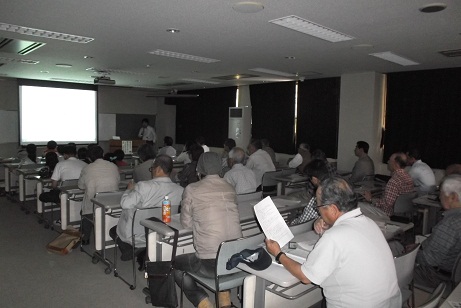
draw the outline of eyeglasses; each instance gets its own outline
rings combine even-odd
[[[325,204],[321,205],[315,207],[318,209],[326,206],[332,205],[330,204]]]

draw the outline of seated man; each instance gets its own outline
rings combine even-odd
[[[317,188],[321,182],[323,180],[329,177],[329,173],[326,161],[318,159],[312,161],[305,167],[304,172],[310,179],[310,181],[315,188]],[[301,215],[290,222],[290,225],[294,225],[303,223],[313,219],[317,219],[319,217],[317,209],[315,190],[310,196],[310,200],[304,209]]]
[[[258,139],[253,139],[248,146],[248,151],[250,155],[247,160],[246,165],[251,170],[255,173],[256,180],[258,187],[262,184],[262,178],[265,172],[271,171],[275,171],[275,167],[269,154],[262,150],[262,142]]]
[[[395,202],[398,196],[414,191],[413,181],[408,173],[404,169],[407,163],[407,156],[403,153],[399,152],[391,155],[388,162],[388,168],[391,173],[391,177],[385,188],[384,195],[379,199],[372,199],[371,192],[368,191],[364,192],[363,197],[374,206],[382,211],[386,216],[393,216]]]
[[[43,202],[50,202],[59,203],[60,201],[59,197],[60,191],[58,188],[59,183],[66,180],[70,180],[79,179],[82,169],[88,165],[86,163],[76,158],[76,148],[72,146],[66,145],[63,150],[64,161],[57,163],[51,176],[52,181],[51,186],[52,189],[48,192],[44,192],[39,196],[39,200]]]
[[[418,149],[414,148],[407,152],[408,161],[407,162],[409,166],[412,166],[408,172],[413,180],[415,188],[422,194],[427,194],[427,193],[435,191],[436,187],[435,175],[433,171],[426,163],[422,162],[420,153]]]
[[[245,154],[244,150],[238,147],[234,147],[229,153],[228,160],[229,171],[224,174],[224,179],[235,188],[237,194],[251,193],[256,191],[257,185],[255,175],[253,171],[242,164],[245,158]]]
[[[453,174],[457,174],[461,175],[461,164],[451,164],[446,168],[445,173],[446,176]]]
[[[441,282],[450,280],[452,270],[457,259],[461,252],[461,175],[449,175],[442,181],[440,192],[440,200],[444,210],[443,219],[432,229],[432,233],[427,240],[423,241],[416,258],[417,267],[415,269],[415,283],[435,288]]]
[[[156,155],[154,148],[151,144],[145,144],[141,145],[138,149],[137,153],[141,162],[141,163],[134,168],[133,172],[133,176],[134,182],[145,181],[152,179],[152,175],[149,170],[152,165]]]
[[[288,166],[291,168],[297,168],[297,171],[301,173],[303,172],[304,168],[311,160],[310,146],[306,143],[302,143],[299,145],[298,152],[294,158],[289,161]]]
[[[313,283],[322,287],[326,301],[327,307],[401,307],[402,303],[393,257],[389,247],[382,232],[375,222],[363,215],[357,206],[358,202],[355,193],[346,180],[338,177],[325,179],[320,185],[316,193],[318,210],[323,219],[330,227],[318,241],[304,263],[300,264],[286,256],[277,243],[270,239],[266,239],[266,245],[268,252],[275,256],[277,261],[304,284]]]
[[[93,220],[93,204],[91,200],[98,192],[118,191],[119,189],[120,176],[119,171],[116,165],[103,159],[103,149],[99,146],[92,146],[88,151],[88,158],[93,162],[83,167],[78,183],[78,187],[86,191],[82,203],[82,215],[87,219],[82,219],[81,229],[83,245],[88,245],[93,227],[91,220]]]
[[[200,157],[204,152],[203,147],[197,144],[198,143],[193,143],[189,148],[189,155],[191,162],[185,165],[182,171],[181,171],[176,175],[176,179],[182,187],[185,187],[191,183],[194,183],[198,181],[197,171],[196,170],[198,161]]]
[[[214,278],[215,262],[218,248],[221,242],[233,239],[240,238],[242,234],[237,205],[235,202],[236,196],[234,188],[219,176],[221,169],[221,160],[219,154],[212,152],[206,152],[200,156],[197,167],[201,180],[186,187],[183,196],[181,212],[181,224],[186,228],[192,228],[195,252],[176,256],[175,263],[175,275],[176,283],[180,286],[183,278],[183,290],[185,295],[194,306],[203,308],[214,307],[208,298],[207,292],[202,288],[187,274],[183,277],[184,270],[208,278]],[[219,307],[230,307],[230,291],[219,292]]]
[[[270,147],[270,141],[267,139],[261,139],[262,146],[262,150],[266,151],[270,156],[275,166],[277,164],[275,151]]]
[[[172,146],[173,144],[173,138],[169,136],[165,136],[164,139],[164,147],[160,148],[158,154],[159,155],[167,155],[171,157],[175,157],[176,155],[176,149]]]
[[[365,176],[371,175],[375,175],[374,168],[374,163],[372,159],[368,156],[369,144],[364,141],[358,141],[355,148],[354,153],[359,159],[356,162],[352,170],[350,178],[350,182],[354,183],[362,181]]]
[[[168,196],[172,205],[179,205],[182,198],[183,188],[172,182],[169,176],[173,168],[173,162],[170,156],[164,155],[159,155],[154,161],[152,168],[152,179],[148,181],[141,181],[135,184],[129,181],[127,189],[122,196],[121,201],[122,212],[117,225],[110,229],[109,235],[115,240],[118,234],[117,243],[121,252],[121,261],[127,261],[132,259],[132,222],[136,209],[154,208],[155,207],[161,208],[163,199]],[[135,243],[136,248],[145,247],[146,243],[144,228],[139,224],[134,225]]]

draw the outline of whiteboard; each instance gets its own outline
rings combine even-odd
[[[18,142],[19,136],[19,131],[18,126],[19,128],[18,120],[19,118],[18,111],[10,111],[0,110],[0,143],[5,143]]]

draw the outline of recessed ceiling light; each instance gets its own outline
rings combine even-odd
[[[73,66],[70,64],[56,64],[55,66],[62,68],[70,68]]]
[[[182,53],[174,52],[157,49],[153,51],[148,52],[151,54],[161,56],[170,57],[185,60],[201,62],[205,63],[209,63],[220,62],[220,60],[191,55]]]
[[[246,1],[242,2],[239,2],[234,4],[232,7],[235,11],[242,13],[256,13],[261,11],[265,8],[264,7],[261,3],[257,2]]]
[[[404,66],[418,65],[420,64],[411,60],[398,55],[391,52],[381,52],[379,53],[375,53],[369,54],[369,55],[377,57],[387,61],[395,63]]]
[[[32,28],[14,25],[4,23],[0,23],[0,30],[8,31],[26,35],[36,36],[44,38],[62,40],[77,43],[88,43],[94,40],[94,38],[85,37],[76,35],[62,33]]]
[[[39,61],[26,59],[18,59],[12,58],[0,57],[0,62],[9,62],[25,64],[36,64],[40,63]]]
[[[271,23],[284,27],[316,37],[331,42],[338,42],[343,41],[350,40],[354,39],[354,37],[344,34],[321,25],[315,23],[294,15],[288,16],[268,21]]]
[[[293,73],[290,73],[279,71],[269,69],[261,68],[254,68],[248,70],[259,72],[275,75],[277,75],[287,77],[293,77],[297,75]]]
[[[430,3],[432,4],[428,4],[418,9],[422,12],[425,13],[433,13],[438,12],[444,10],[447,6],[446,4],[442,3]]]
[[[87,59],[92,59],[95,58],[91,56],[87,56],[87,55],[82,58]]]
[[[50,72],[48,71],[40,71],[40,73],[48,74]]]
[[[293,60],[296,59],[294,56],[286,56],[285,59]]]
[[[179,29],[171,28],[170,28],[166,30],[167,32],[172,33],[178,33],[181,31]]]

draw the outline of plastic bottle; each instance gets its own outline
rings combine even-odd
[[[171,202],[168,197],[169,196],[165,196],[164,200],[162,202],[162,220],[164,223],[168,223],[171,222]]]

